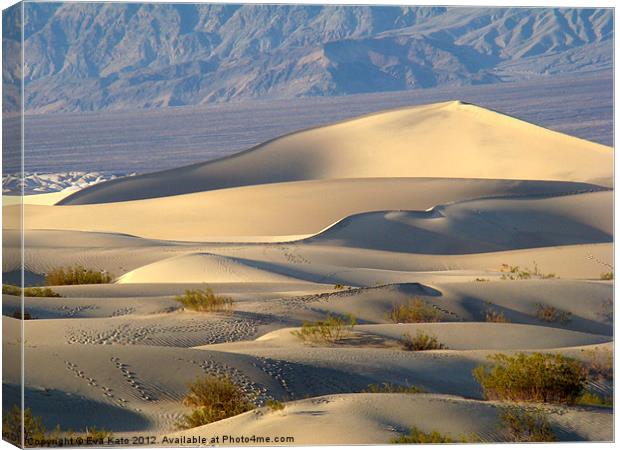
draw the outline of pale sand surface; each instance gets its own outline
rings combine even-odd
[[[296,444],[342,443],[381,444],[415,426],[427,431],[437,430],[455,437],[474,432],[486,441],[503,440],[498,428],[499,403],[485,401],[471,372],[492,354],[540,351],[565,354],[585,361],[592,351],[613,349],[613,281],[603,281],[600,274],[613,271],[612,150],[470,105],[453,102],[387,112],[286,136],[230,158],[164,172],[103,183],[66,197],[65,206],[53,205],[54,193],[29,197],[25,206],[25,271],[28,284],[39,284],[53,267],[78,265],[111,273],[115,282],[103,285],[51,286],[62,298],[25,298],[25,310],[35,318],[24,322],[27,406],[51,428],[59,423],[64,429],[108,428],[116,435],[197,436],[230,435],[293,436]],[[281,413],[265,408],[177,434],[176,423],[189,409],[182,405],[188,382],[204,374],[226,375],[246,392],[258,392],[258,406],[273,398],[286,403]],[[561,440],[612,440],[612,409],[545,405],[553,428]],[[10,317],[21,308],[19,297],[3,295],[4,358],[7,407],[18,399],[19,366],[8,363],[17,357],[19,322]],[[358,323],[338,344],[305,343],[292,334],[306,321],[322,320],[328,315],[355,315]],[[202,313],[185,310],[174,296],[206,286],[235,300],[232,313]],[[20,205],[4,205],[4,279],[17,280],[21,250],[15,217]],[[417,297],[440,313],[440,323],[398,324],[390,321],[390,310]],[[416,334],[419,330],[437,337],[446,349],[422,352],[404,351],[400,341],[404,333]],[[413,395],[365,394],[369,384],[415,384],[429,393]],[[545,322],[536,312],[542,305],[570,313],[566,321]],[[502,280],[509,265],[533,273],[531,279]],[[611,380],[588,383],[588,390],[603,395],[614,394]],[[508,323],[486,323],[488,311],[503,314]]]

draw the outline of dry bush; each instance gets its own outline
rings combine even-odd
[[[585,366],[588,373],[588,378],[597,382],[608,381],[613,381],[613,354],[611,350],[607,349],[603,349],[595,348],[597,349],[585,351],[587,358],[585,362]]]
[[[285,409],[285,404],[279,401],[272,399],[268,399],[265,405],[275,412],[276,411],[281,411]]]
[[[380,384],[371,384],[362,392],[367,393],[389,393],[412,394],[423,393],[423,390],[413,385],[401,386],[403,385],[396,385],[389,383],[382,383]]]
[[[72,285],[95,284],[106,284],[111,282],[113,277],[105,271],[99,271],[86,268],[80,265],[76,265],[72,267],[61,267],[53,269],[45,275],[45,284],[49,286]]]
[[[175,300],[181,303],[185,308],[197,311],[206,312],[216,312],[220,311],[232,313],[234,307],[234,300],[229,297],[219,296],[215,295],[211,288],[207,287],[204,289],[185,290],[185,294],[175,297]]]
[[[46,431],[41,417],[33,416],[29,408],[24,411],[23,418],[23,431],[22,428],[22,410],[15,404],[8,412],[3,411],[2,430],[2,435],[3,439],[21,448],[22,438],[25,443],[30,440],[43,441],[46,437]]]
[[[304,322],[300,330],[291,333],[304,341],[320,343],[323,342],[333,344],[337,342],[350,332],[357,323],[355,317],[351,315],[348,316],[349,323],[347,324],[343,318],[328,314],[325,320],[314,322]]]
[[[549,323],[556,323],[565,324],[571,321],[572,312],[562,310],[553,306],[539,303],[536,310],[535,315],[539,320]]]
[[[498,354],[487,357],[495,364],[479,366],[473,370],[473,376],[481,385],[485,398],[493,400],[501,400],[574,404],[579,396],[583,393],[587,379],[587,373],[583,365],[577,360],[558,354],[552,354],[534,353],[530,355],[519,353],[513,356]]]
[[[475,278],[474,282],[489,282],[490,280],[491,279],[485,278]]]
[[[602,397],[598,394],[589,392],[586,392],[578,398],[576,402],[578,405],[591,406],[609,407],[613,407],[613,396]]]
[[[418,329],[416,336],[412,336],[409,332],[404,333],[400,342],[403,350],[410,351],[423,351],[430,350],[445,349],[446,347],[438,341],[436,337],[428,334]]]
[[[501,280],[525,280],[533,278],[546,279],[552,279],[557,278],[555,274],[551,273],[546,274],[540,271],[538,266],[534,260],[534,270],[527,267],[522,268],[519,266],[511,266],[506,264],[502,264],[500,270],[502,273]]]
[[[26,287],[23,291],[24,297],[63,297],[51,289],[47,287],[43,288],[39,287]],[[12,285],[6,285],[2,284],[2,294],[9,295],[18,296],[22,296],[22,290],[20,287]]]
[[[487,309],[485,312],[485,321],[487,322],[500,323],[510,323],[510,319],[506,318],[503,312],[499,312],[493,309]]]
[[[500,423],[501,431],[506,434],[506,438],[508,442],[556,442],[557,438],[550,425],[547,414],[543,411],[531,408],[527,409],[515,406],[503,408],[500,418]]]
[[[208,376],[200,378],[189,384],[189,391],[183,401],[184,405],[194,409],[190,414],[184,415],[178,426],[183,429],[192,428],[214,422],[246,412],[255,408],[255,406],[233,382],[226,378],[220,378],[212,376]]]
[[[442,313],[432,305],[417,297],[402,305],[394,305],[389,315],[390,320],[395,323],[414,323],[439,322],[442,318]]]
[[[20,310],[16,310],[18,311],[14,311],[11,317],[12,317],[19,320],[33,320],[37,319],[36,317],[32,316],[29,312],[25,311],[22,317],[22,311]]]
[[[605,273],[601,273],[600,278],[602,280],[612,280],[614,279],[614,275],[613,272],[603,272]]]

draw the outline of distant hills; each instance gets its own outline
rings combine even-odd
[[[114,110],[202,104],[259,98],[290,98],[304,96],[323,96],[503,82],[555,75],[611,71],[613,61],[613,11],[609,9],[511,9],[467,8],[269,5],[42,3],[25,3],[26,110],[33,112]],[[16,78],[15,65],[5,60],[5,77]],[[4,27],[11,26],[12,14],[4,14]],[[5,39],[18,39],[18,33],[6,34]],[[4,41],[5,48],[16,43]]]

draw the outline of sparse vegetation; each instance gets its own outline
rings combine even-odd
[[[443,314],[432,305],[417,297],[404,304],[398,305],[394,305],[389,315],[390,320],[395,323],[413,323],[436,322],[440,321]]]
[[[511,266],[506,264],[502,264],[500,270],[502,273],[501,280],[525,280],[533,278],[546,279],[552,279],[557,278],[555,274],[551,273],[546,274],[540,271],[538,265],[534,260],[534,270],[527,267],[522,268],[519,266]]]
[[[579,396],[583,393],[587,379],[587,374],[583,365],[577,360],[558,354],[550,354],[536,353],[529,355],[521,352],[513,356],[498,354],[488,357],[495,364],[479,366],[473,370],[473,376],[481,385],[485,398],[493,400],[501,400],[574,404]]]
[[[403,386],[401,385],[396,385],[389,383],[383,383],[379,384],[371,384],[362,392],[367,393],[389,393],[412,394],[423,393],[424,391],[416,386],[412,385]]]
[[[183,429],[192,428],[217,421],[240,414],[255,408],[255,406],[233,382],[226,378],[220,378],[212,376],[200,378],[189,384],[189,391],[183,401],[184,405],[194,409],[190,414],[184,415],[178,426]]]
[[[404,351],[423,351],[430,350],[445,349],[446,347],[438,341],[436,337],[428,334],[418,329],[416,336],[412,336],[409,332],[404,333],[401,339],[401,345]]]
[[[76,265],[72,267],[61,267],[53,269],[46,274],[45,283],[48,286],[72,285],[93,284],[106,284],[111,282],[113,278],[110,274],[102,270],[99,271],[86,268],[80,265]]]
[[[586,392],[577,399],[576,403],[580,405],[589,406],[613,407],[613,396],[602,397],[596,393]]]
[[[266,401],[266,406],[270,408],[271,410],[275,412],[277,411],[281,411],[285,409],[285,404],[279,401],[272,399],[270,399]]]
[[[24,442],[35,440],[42,441],[46,436],[46,432],[41,417],[33,416],[29,408],[24,411],[23,418],[23,432],[22,429],[22,411],[18,406],[14,405],[9,411],[3,414],[2,427],[2,435],[3,439],[21,448],[22,438]]]
[[[185,290],[185,294],[175,297],[175,300],[181,303],[185,308],[202,312],[232,312],[234,305],[234,300],[229,297],[215,295],[211,288],[207,287],[203,289],[199,289]]]
[[[600,278],[602,280],[612,280],[614,279],[614,275],[613,272],[603,272],[605,273],[601,273]]]
[[[553,306],[539,303],[536,310],[535,315],[539,320],[549,323],[556,323],[565,324],[571,321],[572,312],[562,310]]]
[[[335,290],[341,290],[345,289],[345,286],[341,284],[335,284],[334,287]]]
[[[528,409],[520,407],[505,407],[500,415],[500,428],[506,435],[507,442],[555,442],[557,438],[550,425],[547,414],[539,409],[532,408]]]
[[[491,280],[487,278],[475,278],[474,282],[487,282]]]
[[[490,308],[485,311],[485,321],[487,322],[500,323],[508,323],[511,321],[507,318],[506,318],[503,312],[499,312],[491,308]]]
[[[26,287],[23,291],[24,297],[63,297],[48,287],[40,288],[42,287]],[[7,285],[3,284],[2,289],[2,293],[8,295],[21,296],[22,291],[20,287],[12,285]]]
[[[33,320],[37,318],[33,316],[28,312],[26,310],[23,315],[21,310],[18,310],[13,312],[12,317],[16,319],[23,320]]]
[[[73,438],[74,440],[80,440],[87,445],[102,445],[106,443],[108,439],[112,437],[112,433],[104,429],[98,429],[95,427],[89,428],[83,433],[76,433],[70,430],[63,432],[58,424],[52,432],[47,432],[42,420],[41,416],[34,416],[29,408],[24,410],[23,419],[23,435],[22,432],[22,410],[15,404],[10,410],[3,415],[2,424],[2,435],[3,439],[19,447],[21,446],[22,440],[22,436],[25,447],[57,447],[67,445],[65,441],[60,440],[64,438]]]
[[[413,426],[408,434],[397,437],[390,440],[390,443],[397,444],[431,444],[454,443],[464,443],[481,442],[481,439],[475,433],[468,436],[461,436],[455,440],[448,436],[442,434],[438,431],[434,430],[429,433],[426,433],[414,426]]]
[[[598,382],[609,381],[613,381],[613,354],[611,350],[607,349],[603,349],[595,348],[597,349],[585,351],[587,358],[585,365],[588,374],[588,378]]]
[[[357,322],[355,317],[351,315],[348,316],[348,325],[342,317],[332,315],[328,314],[325,320],[314,322],[304,322],[300,330],[291,333],[304,341],[313,342],[323,342],[333,344],[339,341],[349,332],[353,329]]]

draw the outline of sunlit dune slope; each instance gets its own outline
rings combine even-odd
[[[106,182],[82,190],[62,200],[61,205],[114,202],[157,197],[240,186],[315,179],[391,177],[499,178],[508,179],[584,181],[608,186],[612,184],[613,156],[611,148],[556,132],[474,105],[453,101],[378,113],[331,125],[290,134],[265,143],[247,151],[223,159],[160,172]]]

